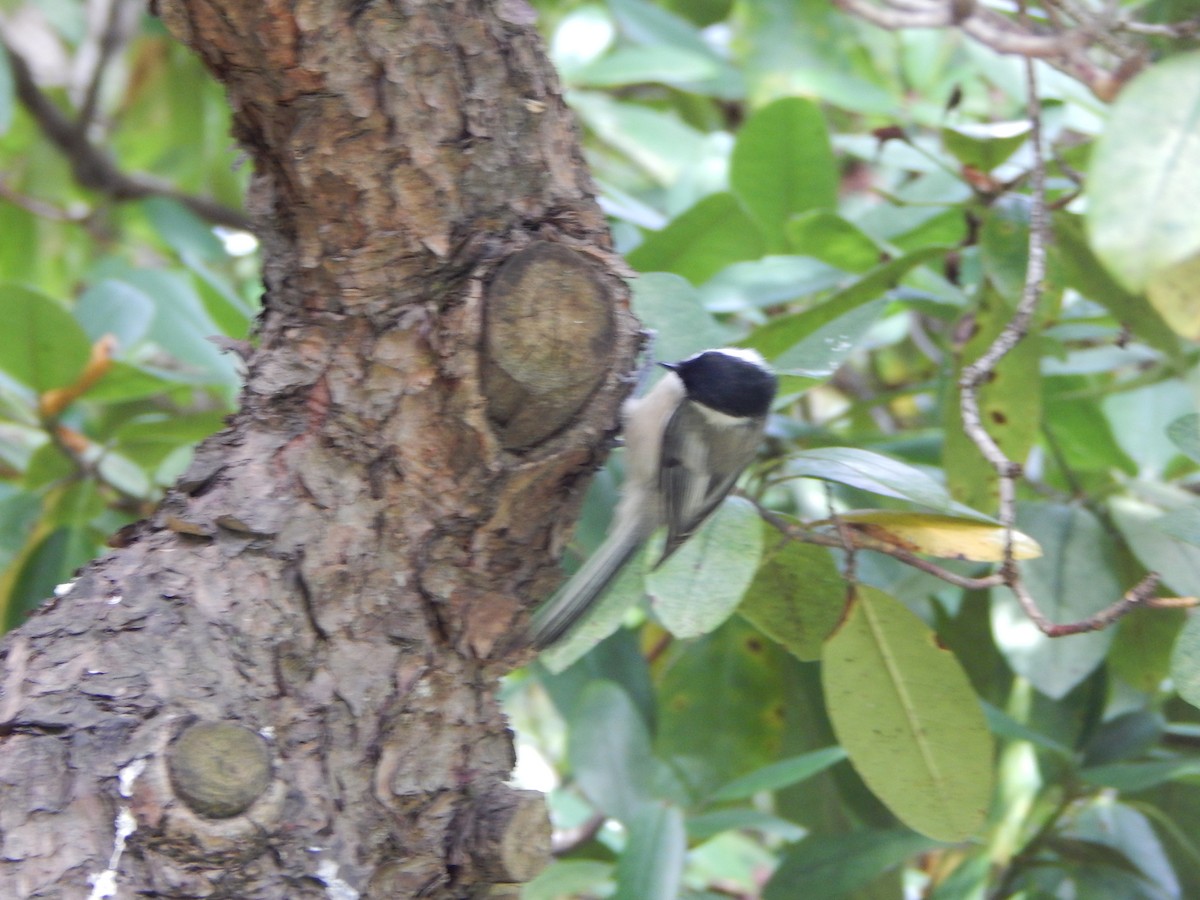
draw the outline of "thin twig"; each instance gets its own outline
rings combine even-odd
[[[816,545],[845,550],[848,543],[855,551],[868,550],[884,554],[953,585],[969,590],[981,590],[1005,584],[1002,576],[998,573],[976,578],[960,575],[899,547],[891,547],[874,542],[869,547],[856,542],[858,536],[846,529],[840,534],[811,530],[787,519],[764,507],[752,498],[746,498],[755,504],[762,519],[792,540]]]

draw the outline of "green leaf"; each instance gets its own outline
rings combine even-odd
[[[1200,226],[1194,213],[1200,206],[1200,58],[1200,52],[1176,56],[1151,66],[1123,89],[1113,107],[1103,134],[1093,150],[1088,181],[1087,222],[1093,247],[1108,269],[1132,292],[1142,291],[1154,275],[1200,252]]]
[[[772,319],[768,324],[759,328],[743,343],[759,351],[779,368],[796,370],[796,374],[815,372],[827,374],[848,355],[863,332],[878,317],[882,306],[852,317],[861,308],[879,299],[913,268],[945,254],[945,247],[926,247],[877,267],[809,309]],[[813,347],[816,340],[822,346]]]
[[[801,898],[819,898],[829,900],[845,897],[869,884],[881,873],[897,867],[911,856],[935,847],[936,843],[928,838],[903,828],[884,831],[862,831],[833,835],[809,835],[787,854],[763,890],[763,900],[797,900]]]
[[[674,659],[660,681],[656,751],[686,783],[693,796],[704,796],[731,779],[759,768],[777,759],[781,730],[782,653],[736,618],[714,632],[696,640]]]
[[[1200,616],[1192,615],[1188,619],[1175,642],[1171,658],[1171,677],[1176,690],[1182,698],[1195,707],[1200,708]]]
[[[1114,279],[1096,257],[1087,241],[1082,218],[1059,211],[1053,218],[1054,240],[1060,251],[1057,255],[1063,274],[1064,283],[1107,309],[1116,320],[1149,345],[1174,357],[1180,355],[1180,340],[1144,296],[1129,292]]]
[[[727,344],[730,336],[726,328],[718,323],[704,308],[697,291],[687,280],[678,275],[664,272],[649,272],[632,281],[632,308],[643,326],[655,333],[649,351],[657,361],[678,361],[702,350]]]
[[[1115,523],[1136,557],[1147,570],[1157,572],[1168,587],[1177,594],[1200,597],[1200,547],[1174,538],[1165,531],[1155,527],[1163,515],[1161,509],[1131,497],[1118,496],[1110,500],[1110,509]]]
[[[985,210],[979,236],[980,248],[980,260],[989,279],[1005,300],[1004,314],[1007,321],[1023,294],[1029,257],[1029,229],[1032,204],[1030,198],[1019,194],[1007,194]],[[1046,250],[1046,273],[1043,285],[1043,296],[1054,297],[1061,293],[1062,273],[1057,249],[1052,243]]]
[[[553,673],[559,673],[579,660],[597,644],[609,636],[620,627],[628,610],[645,596],[646,551],[634,556],[614,579],[587,614],[563,639],[544,650],[539,658],[541,663]]]
[[[786,841],[797,841],[805,835],[805,829],[779,816],[743,807],[716,810],[712,812],[689,816],[686,824],[689,839],[693,841],[703,841],[724,832],[738,830],[753,830],[777,837]]]
[[[192,390],[193,380],[179,377],[179,373],[154,370],[116,360],[112,362],[104,377],[85,394],[86,399],[99,402],[116,403],[148,397],[161,397],[176,389]]]
[[[1153,527],[1174,539],[1191,545],[1200,547],[1200,506],[1194,505],[1188,505],[1172,509],[1153,521]]]
[[[14,108],[15,92],[8,55],[4,47],[0,44],[0,136],[6,134],[11,126]]]
[[[730,263],[757,258],[765,252],[765,242],[759,229],[732,193],[717,193],[705,197],[674,219],[664,229],[649,234],[643,243],[626,256],[629,264],[641,272],[666,271],[682,275],[694,284],[701,284]]]
[[[140,202],[141,207],[163,241],[181,255],[185,253],[193,255],[197,258],[211,261],[226,259],[223,243],[213,234],[212,227],[198,217],[180,202],[166,197],[151,197]]]
[[[616,866],[617,889],[613,900],[674,900],[679,894],[687,848],[683,814],[677,807],[665,804],[653,804],[643,807],[629,824],[628,840]]]
[[[987,888],[992,884],[992,860],[986,851],[976,851],[959,863],[947,877],[938,881],[932,893],[928,895],[929,900],[982,900],[986,895]]]
[[[1152,273],[1146,288],[1146,294],[1150,302],[1174,332],[1192,341],[1200,339],[1200,303],[1196,300],[1200,292],[1200,253],[1185,260]]]
[[[1066,761],[1073,758],[1074,752],[1070,747],[1021,723],[1003,711],[986,702],[981,703],[990,730],[997,736],[1010,740],[1026,741],[1056,754]]]
[[[831,208],[836,205],[839,178],[823,116],[814,102],[797,97],[787,97],[773,102],[754,113],[738,133],[731,159],[729,176],[731,188],[760,225],[773,252],[783,252],[789,246],[784,229],[792,215],[816,208]]]
[[[1191,459],[1196,462],[1200,462],[1200,414],[1193,413],[1179,418],[1170,423],[1167,428],[1167,434],[1170,440]]]
[[[813,257],[846,272],[864,273],[883,262],[883,250],[877,242],[858,227],[837,214],[824,209],[814,209],[795,215],[786,223],[785,230],[787,240],[794,252]]]
[[[645,723],[653,730],[656,714],[657,699],[646,659],[639,645],[635,632],[627,629],[619,629],[576,663],[557,675],[544,670],[544,666],[536,667],[538,678],[550,695],[557,709],[565,716],[577,706],[583,690],[595,681],[608,680],[620,686],[634,703]]]
[[[1104,877],[1116,870],[1138,876],[1129,893],[1119,891],[1114,894],[1124,897],[1145,897],[1149,900],[1183,896],[1178,880],[1166,855],[1161,841],[1145,814],[1129,805],[1107,799],[1100,802],[1087,804],[1062,837],[1091,845],[1095,859],[1086,848],[1080,861],[1081,870],[1096,876],[1096,887],[1100,893],[1107,893],[1109,882]],[[1048,844],[1064,856],[1069,856],[1055,840]],[[1081,891],[1077,896],[1097,896],[1096,890],[1086,892]]]
[[[804,781],[846,758],[846,753],[843,748],[836,746],[821,749],[782,760],[727,783],[709,797],[710,803],[750,798],[760,792],[777,790]]]
[[[664,787],[670,795],[679,791],[671,788],[671,778],[654,754],[646,726],[629,696],[617,685],[608,681],[597,681],[582,692],[578,707],[568,715],[568,757],[576,780],[586,796],[597,808],[629,825],[644,807],[656,805],[655,797],[662,797]]]
[[[939,646],[936,635],[902,604],[880,591],[863,586],[838,631],[827,641],[823,658],[823,680],[826,702],[835,734],[864,781],[900,820],[920,833],[939,840],[958,841],[975,834],[984,824],[992,790],[992,741],[981,706],[955,656]]]
[[[155,302],[142,290],[130,284],[112,279],[102,279],[88,287],[76,301],[75,316],[86,332],[89,339],[94,342],[107,334],[111,334],[117,338],[118,352],[126,351],[146,335],[154,319],[155,313]]]
[[[55,587],[70,580],[75,570],[91,559],[99,548],[90,528],[82,526],[57,528],[45,537],[25,560],[16,574],[4,614],[4,631],[19,626],[31,612],[53,595]]]
[[[8,566],[15,560],[30,538],[42,508],[41,498],[37,495],[10,484],[0,482],[0,570],[7,570]]]
[[[556,860],[532,881],[523,886],[520,900],[562,900],[566,897],[589,895],[610,879],[614,867],[611,863],[594,860],[569,858]]]
[[[238,339],[245,337],[256,308],[240,296],[228,281],[194,253],[185,250],[180,253],[181,260],[194,275],[197,290],[203,302],[205,309],[223,334]]]
[[[1045,503],[1025,503],[1018,506],[1017,526],[1039,542],[1044,552],[1043,558],[1020,561],[1017,565],[1028,588],[1044,614],[1058,623],[1077,621],[1104,608],[1121,597],[1122,589],[1112,567],[1117,552],[1112,540],[1092,513],[1083,508]],[[1086,677],[1104,660],[1114,632],[1107,630],[1049,639],[1030,621],[1009,589],[997,586],[991,593],[992,626],[999,647],[1011,667],[1047,696],[1060,700]]]
[[[641,0],[609,0],[607,5],[617,20],[623,33],[632,41],[650,48],[672,48],[686,50],[700,56],[707,56],[719,68],[717,76],[689,85],[690,92],[732,100],[741,99],[745,93],[744,79],[740,69],[732,65],[711,47],[699,30],[690,22],[661,6]],[[689,0],[689,9],[695,5]]]
[[[992,521],[978,512],[962,506],[951,499],[943,487],[922,471],[899,461],[875,452],[851,447],[828,447],[802,451],[793,455],[788,467],[788,473],[792,476],[816,478],[848,485],[855,488],[877,494],[910,501],[936,511],[959,514],[982,521]]]
[[[1171,651],[1188,617],[1185,609],[1137,609],[1121,619],[1116,628],[1116,636],[1107,657],[1106,666],[1111,673],[1134,688],[1149,695],[1157,691],[1171,672]]]
[[[1037,334],[1029,334],[994,367],[994,374],[979,389],[977,396],[982,425],[1009,458],[1023,463],[1037,440],[1041,413],[1041,364],[1042,342]],[[943,462],[951,495],[972,507],[987,510],[995,509],[998,498],[997,479],[994,470],[965,432],[962,425],[959,390],[947,391],[944,429]],[[1010,321],[1013,311],[997,291],[984,288],[976,309],[975,318],[976,330],[967,343],[955,368],[955,385],[963,365],[979,359]]]
[[[675,114],[632,103],[619,102],[604,94],[585,91],[572,91],[568,96],[572,108],[599,140],[624,154],[658,183],[665,186],[673,185],[687,168],[702,156],[703,135],[680,120]],[[661,267],[647,266],[647,270]]]
[[[951,127],[942,127],[941,134],[944,147],[961,163],[984,172],[990,172],[1009,159],[1027,140],[1031,127],[1028,121],[965,123]]]
[[[1121,448],[1113,435],[1109,421],[1095,401],[1085,397],[1057,394],[1048,390],[1045,400],[1042,426],[1051,438],[1055,450],[1073,470],[1106,473],[1116,469],[1135,476],[1138,467]],[[1062,379],[1047,379],[1047,388],[1051,388],[1051,383]]]
[[[1119,763],[1082,769],[1079,774],[1082,780],[1090,784],[1131,792],[1144,790],[1159,784],[1200,775],[1200,758],[1182,758],[1162,761],[1134,763]]]
[[[763,534],[759,517],[752,504],[742,498],[730,497],[724,502],[696,535],[687,541],[666,561],[646,575],[646,586],[655,613],[664,626],[678,638],[690,638],[711,632],[732,615],[754,578],[762,552]]]
[[[6,373],[39,393],[71,384],[80,374],[89,357],[90,343],[85,332],[66,309],[49,297],[23,286],[0,284],[0,316],[5,322],[5,350],[0,356],[0,368]]]
[[[676,86],[684,86],[716,77],[721,71],[720,63],[707,53],[701,54],[687,48],[658,45],[621,48],[608,55],[570,73],[569,83],[586,87],[613,87],[649,83],[659,83]]]
[[[772,529],[767,536],[768,550],[738,612],[763,633],[801,660],[812,661],[819,659],[824,641],[840,621],[846,605],[846,584],[827,548],[785,539]]]

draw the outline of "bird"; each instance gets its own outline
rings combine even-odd
[[[659,527],[666,527],[666,542],[657,568],[694,534],[731,491],[741,473],[755,457],[777,388],[777,379],[761,355],[752,349],[728,347],[704,350],[675,363],[658,363],[669,372],[643,397],[627,400],[622,409],[624,442],[626,449],[626,476],[606,539],[580,569],[532,615],[527,632],[528,642],[537,650],[561,640],[594,604],[621,569]]]

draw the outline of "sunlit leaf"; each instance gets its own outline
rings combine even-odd
[[[874,793],[906,824],[918,832],[940,840],[962,840],[977,832],[984,823],[992,789],[992,741],[980,704],[955,656],[938,645],[936,635],[899,602],[874,588],[862,587],[845,620],[825,646],[822,675],[828,711],[836,734],[854,766]]]
[[[1103,135],[1093,151],[1088,180],[1087,220],[1092,244],[1101,260],[1130,291],[1142,291],[1154,276],[1200,252],[1200,226],[1194,212],[1200,205],[1200,134],[1195,125],[1200,116],[1200,54],[1192,53],[1157,62],[1124,87],[1114,105]]]
[[[786,223],[785,230],[788,241],[794,252],[816,258],[830,265],[848,272],[864,272],[886,261],[882,249],[877,242],[855,225],[838,215],[825,209],[813,209],[794,216]]]
[[[1011,121],[1006,122],[966,123],[940,129],[943,145],[960,163],[988,173],[1009,159],[1027,140],[1031,127],[1028,121]]]
[[[1200,253],[1189,258],[1154,272],[1146,285],[1146,293],[1150,302],[1170,327],[1178,334],[1193,341],[1200,338],[1200,264]]]
[[[831,208],[837,200],[838,176],[823,116],[818,106],[810,100],[786,96],[756,111],[738,132],[730,164],[730,183],[732,191],[744,203],[767,237],[769,249],[778,253],[788,247],[784,229],[791,216],[815,208]]]
[[[761,256],[767,247],[758,227],[745,211],[735,196],[729,193],[719,193],[707,196],[673,220],[662,230],[648,234],[644,242],[627,255],[628,262],[641,272],[660,271],[675,272],[697,285],[705,281],[726,265]]]
[[[1057,257],[1062,270],[1064,283],[1106,308],[1119,322],[1147,344],[1173,356],[1180,354],[1180,341],[1175,333],[1143,295],[1131,292],[1119,284],[1096,257],[1086,239],[1082,217],[1059,212],[1053,217],[1054,241],[1060,251]]]

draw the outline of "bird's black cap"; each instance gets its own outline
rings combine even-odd
[[[736,417],[761,417],[767,414],[776,392],[777,379],[757,353],[739,348],[724,348],[704,351],[677,363],[661,365],[675,372],[683,382],[689,399],[724,414]]]

